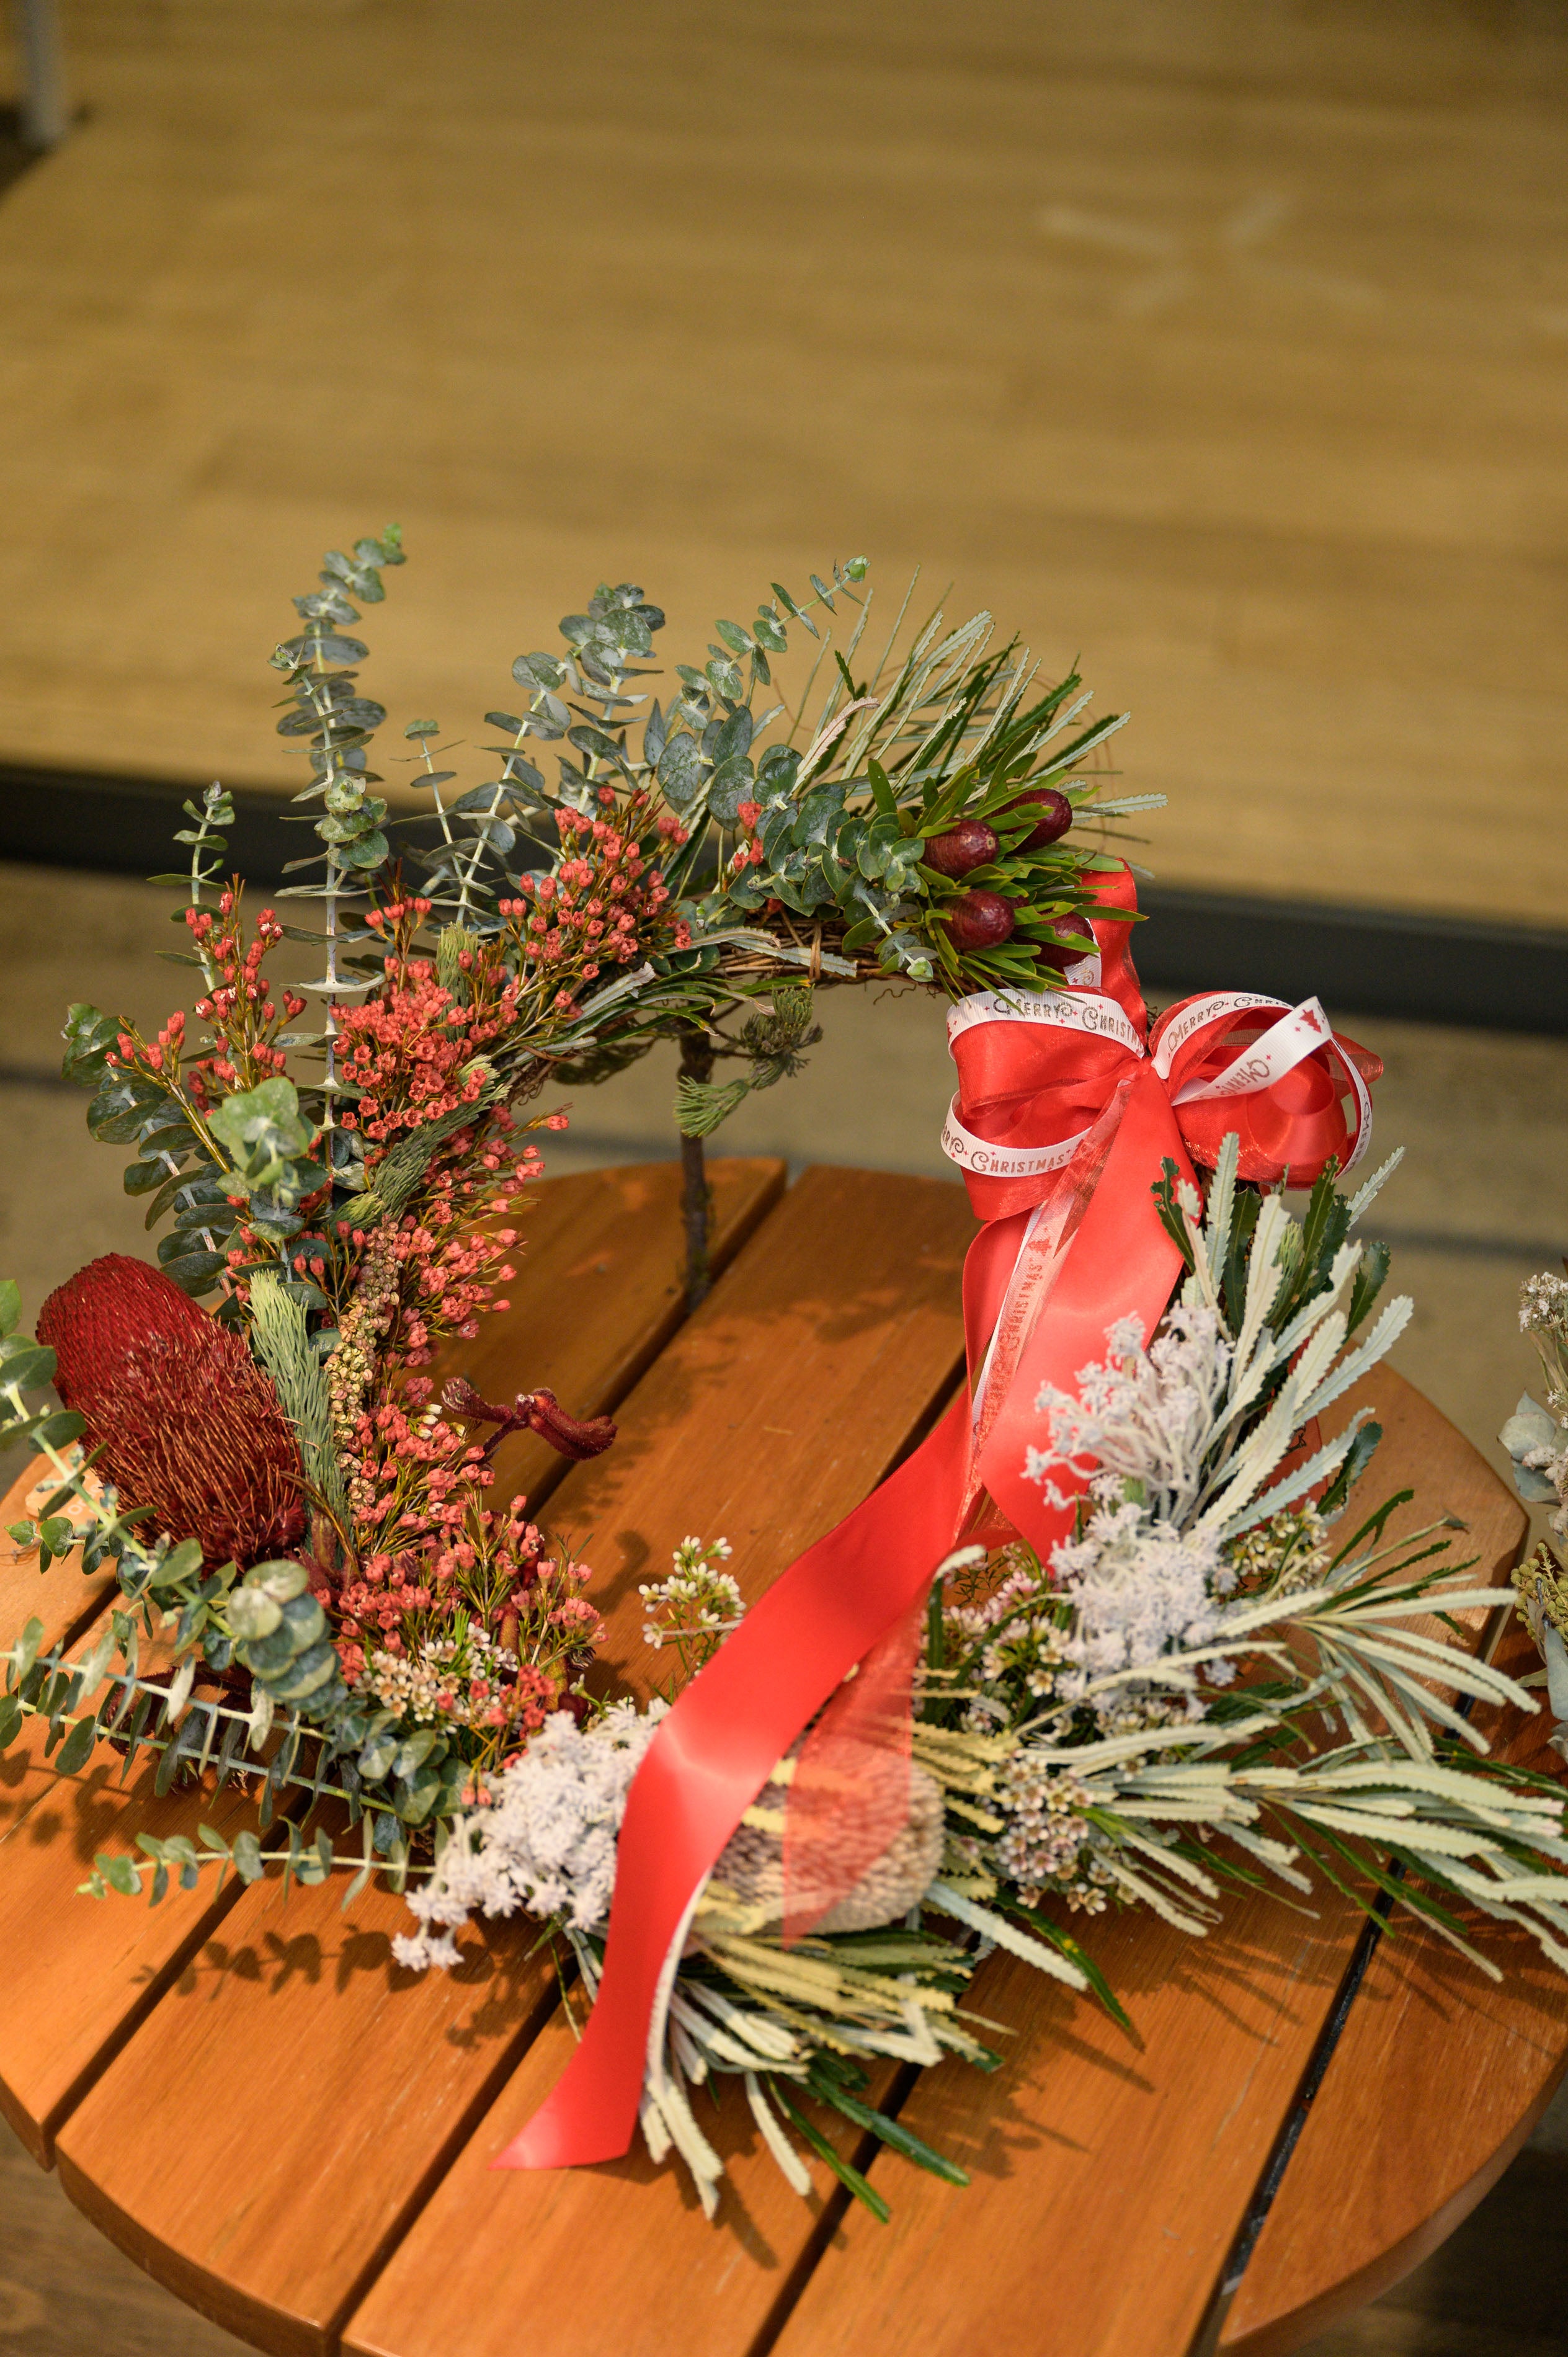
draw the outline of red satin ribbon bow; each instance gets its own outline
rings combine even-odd
[[[984,1224],[965,1262],[964,1308],[970,1381],[929,1437],[874,1494],[781,1576],[663,1719],[628,1795],[602,1980],[584,2039],[554,2091],[495,2166],[541,2169],[607,2160],[626,2152],[635,2128],[651,2040],[662,2038],[661,1981],[709,1873],[773,1768],[809,1727],[791,1790],[785,1841],[787,1932],[809,1929],[833,1902],[811,1870],[811,1906],[790,1911],[791,1851],[814,1816],[826,1818],[830,1772],[867,1740],[866,1697],[875,1695],[882,1723],[908,1714],[920,1612],[933,1574],[965,1526],[992,1532],[1000,1515],[1043,1554],[1063,1534],[1070,1512],[1025,1479],[1026,1446],[1039,1437],[1039,1388],[1075,1389],[1078,1370],[1104,1356],[1107,1327],[1133,1315],[1150,1333],[1167,1305],[1182,1264],[1149,1193],[1166,1159],[1190,1182],[1193,1161],[1212,1167],[1226,1132],[1240,1133],[1241,1177],[1311,1183],[1332,1154],[1348,1169],[1366,1149],[1378,1060],[1332,1030],[1316,999],[1294,1008],[1254,993],[1207,994],[1174,1006],[1150,1030],[1127,944],[1136,892],[1125,870],[1101,877],[1095,954],[1074,968],[1065,992],[976,995],[952,1008],[948,1029],[961,1083],[942,1136]],[[896,1829],[904,1790],[895,1738],[882,1809],[841,1830],[832,1861],[839,1895],[852,1888]]]

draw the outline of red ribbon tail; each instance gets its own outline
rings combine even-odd
[[[492,2167],[546,2169],[610,2160],[626,2153],[636,2128],[660,1975],[691,1903],[748,1807],[800,1731],[876,1643],[921,1598],[951,1544],[961,1502],[970,1427],[968,1388],[962,1387],[934,1431],[854,1512],[782,1574],[663,1719],[633,1782],[618,1840],[616,1883],[600,1987],[582,2040],[555,2089]]]

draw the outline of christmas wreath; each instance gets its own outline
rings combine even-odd
[[[979,1956],[1000,1945],[1124,2018],[1091,1954],[1096,1915],[1138,1905],[1200,1935],[1238,1880],[1305,1895],[1317,1872],[1402,1897],[1470,1953],[1461,1907],[1521,1924],[1568,1965],[1568,1849],[1558,1788],[1489,1759],[1468,1705],[1530,1700],[1426,1617],[1491,1607],[1436,1525],[1388,1536],[1393,1501],[1351,1511],[1379,1436],[1365,1410],[1326,1438],[1319,1420],[1391,1345],[1410,1304],[1382,1299],[1388,1251],[1352,1236],[1390,1167],[1348,1195],[1336,1183],[1366,1148],[1377,1060],[1332,1032],[1319,1006],[1210,993],[1149,1022],[1130,951],[1137,888],[1116,830],[1140,806],[1090,760],[1123,717],[1090,719],[1077,674],[1049,685],[983,613],[955,629],[903,603],[881,649],[861,559],[715,628],[702,664],[652,665],[664,615],[635,585],[605,586],[561,625],[562,651],[520,655],[479,781],[463,783],[435,720],[406,724],[413,791],[392,801],[371,761],[387,712],[360,689],[360,617],[404,554],[395,532],[331,554],[273,660],[318,845],[253,922],[223,856],[233,805],[218,785],[187,804],[178,889],[196,999],[151,1038],[90,1005],[70,1009],[64,1067],[160,1237],[155,1264],[112,1254],[59,1288],[27,1335],[16,1286],[0,1286],[0,1430],[41,1459],[16,1544],[116,1576],[118,1598],[77,1647],[45,1647],[35,1620],[1,1652],[0,1749],[33,1719],[65,1776],[105,1740],[157,1775],[246,1788],[254,1824],[100,1855],[86,1889],[159,1898],[207,1878],[392,1878],[411,1906],[403,1964],[448,1967],[474,1913],[532,1917],[576,1969],[588,2029],[568,2074],[508,2158],[531,2167],[674,2147],[714,2208],[723,2167],[689,2100],[694,2084],[736,2079],[779,2168],[804,2192],[812,2155],[881,2210],[819,2126],[824,2105],[950,2179],[962,2171],[866,2102],[870,2061],[999,2063],[964,1996]],[[601,1689],[592,1572],[490,1485],[498,1441],[522,1426],[578,1459],[611,1446],[615,1428],[541,1390],[489,1401],[464,1373],[464,1348],[506,1301],[547,1081],[584,1086],[677,1040],[691,1301],[706,1286],[703,1143],[747,1094],[793,1073],[814,1039],[818,989],[891,979],[946,998],[959,1085],[944,1135],[983,1223],[965,1275],[972,1380],[922,1449],[746,1612],[722,1540],[689,1539],[644,1594],[650,1639],[673,1663],[669,1695],[642,1708]],[[284,942],[307,943],[319,971],[295,989],[268,974]],[[809,674],[783,697],[774,666],[806,654]]]

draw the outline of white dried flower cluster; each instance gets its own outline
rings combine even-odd
[[[1207,1308],[1173,1310],[1166,1328],[1145,1351],[1142,1324],[1131,1318],[1109,1329],[1107,1360],[1079,1371],[1077,1399],[1047,1386],[1037,1404],[1050,1420],[1053,1448],[1030,1449],[1029,1474],[1050,1488],[1049,1475],[1070,1465],[1080,1479],[1090,1464],[1086,1512],[1076,1534],[1058,1542],[1045,1568],[1029,1560],[1013,1568],[993,1595],[976,1606],[953,1606],[944,1616],[950,1654],[965,1655],[966,1720],[972,1728],[1016,1722],[1033,1703],[1050,1716],[1083,1705],[1108,1737],[1202,1718],[1205,1706],[1196,1681],[1148,1684],[1136,1676],[1171,1655],[1210,1646],[1221,1636],[1225,1602],[1237,1585],[1237,1571],[1218,1523],[1194,1519],[1227,1392],[1232,1353],[1220,1319]],[[1210,1684],[1229,1683],[1229,1663],[1205,1664]]]
[[[1099,1501],[1090,1512],[1080,1539],[1061,1541],[1050,1554],[1054,1585],[1074,1608],[1074,1627],[1063,1648],[1078,1671],[1058,1680],[1058,1694],[1069,1702],[1081,1696],[1091,1681],[1155,1663],[1169,1652],[1192,1650],[1211,1643],[1220,1631],[1222,1598],[1235,1586],[1235,1573],[1212,1530],[1180,1530],[1134,1499],[1112,1504],[1106,1492],[1114,1485],[1091,1484]]]
[[[616,1846],[628,1791],[667,1706],[656,1701],[644,1712],[623,1701],[585,1729],[569,1712],[553,1713],[519,1759],[486,1780],[485,1804],[458,1814],[429,1882],[410,1895],[408,1903],[424,1926],[420,1932],[392,1941],[398,1963],[415,1969],[453,1966],[460,1960],[453,1933],[477,1910],[488,1916],[508,1916],[520,1910],[544,1921],[559,1916],[572,1932],[593,1932],[607,1921],[615,1873]]]
[[[519,1664],[516,1653],[493,1641],[482,1629],[471,1625],[460,1636],[425,1639],[413,1652],[396,1653],[381,1647],[369,1652],[353,1688],[416,1724],[479,1725],[493,1709],[499,1689],[515,1678]]]
[[[1283,1512],[1239,1535],[1227,1551],[1239,1580],[1251,1590],[1265,1587],[1280,1595],[1304,1591],[1316,1586],[1331,1559],[1326,1520],[1310,1502],[1300,1509]]]
[[[1219,1519],[1201,1513],[1228,1402],[1233,1351],[1220,1318],[1210,1308],[1179,1305],[1146,1351],[1141,1323],[1129,1318],[1108,1329],[1106,1360],[1079,1371],[1078,1398],[1047,1386],[1036,1404],[1049,1420],[1052,1447],[1030,1450],[1028,1474],[1058,1498],[1049,1477],[1069,1468],[1090,1479],[1078,1530],[1051,1549],[1048,1569],[1015,1571],[987,1603],[946,1616],[955,1634],[981,1646],[971,1665],[993,1690],[970,1706],[972,1724],[1017,1718],[1026,1701],[1044,1704],[1045,1750],[1054,1750],[1065,1712],[1087,1710],[1099,1737],[1114,1741],[1154,1730],[1202,1724],[1208,1709],[1203,1690],[1231,1683],[1235,1665],[1226,1658],[1202,1660],[1185,1680],[1155,1677],[1157,1665],[1223,1644],[1228,1603],[1242,1577],[1306,1586],[1325,1561],[1323,1520],[1309,1504],[1226,1541]],[[1079,1813],[1088,1793],[1026,1738],[1002,1773],[995,1800],[1006,1824],[993,1851],[996,1868],[1029,1894],[1054,1888],[1097,1910],[1112,1879]]]
[[[1521,1288],[1520,1326],[1522,1331],[1568,1335],[1568,1277],[1546,1271],[1528,1278]]]
[[[1120,1686],[1096,1699],[1093,1708],[1094,1722],[1101,1734],[1111,1738],[1177,1725],[1191,1725],[1206,1716],[1202,1700],[1192,1690],[1173,1692],[1170,1688],[1144,1684]],[[1227,1660],[1205,1663],[1207,1682],[1215,1686],[1228,1685],[1234,1679],[1234,1666]]]
[[[995,1864],[1007,1878],[1018,1885],[1024,1905],[1034,1907],[1047,1889],[1068,1889],[1075,1897],[1080,1865],[1087,1868],[1090,1830],[1081,1813],[1091,1799],[1086,1785],[1025,1749],[1013,1754],[1001,1770],[996,1798],[1008,1821],[993,1851]]]
[[[1004,1691],[1010,1697],[1021,1692],[1038,1701],[1055,1694],[1058,1672],[1069,1662],[1058,1600],[1043,1582],[1032,1560],[1013,1569],[992,1595],[978,1605],[951,1607],[944,1613],[944,1630],[949,1654],[972,1654],[967,1682]],[[984,1691],[973,1693],[965,1712],[966,1725],[978,1731],[1009,1716],[1014,1705]]]

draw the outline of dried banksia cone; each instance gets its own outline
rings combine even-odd
[[[65,1405],[91,1419],[94,1405],[106,1389],[118,1388],[127,1360],[153,1336],[194,1336],[211,1322],[205,1312],[159,1269],[129,1256],[114,1253],[89,1264],[47,1298],[37,1328],[38,1340],[58,1353],[57,1387]]]
[[[290,1552],[305,1534],[306,1515],[299,1450],[269,1378],[253,1362],[242,1336],[219,1324],[156,1268],[124,1255],[110,1254],[87,1265],[48,1298],[38,1322],[37,1338],[57,1354],[56,1387],[65,1405],[84,1415],[86,1447],[101,1449],[96,1468],[114,1487],[123,1507],[151,1506],[150,1528],[177,1539],[197,1538],[209,1566],[233,1559],[242,1566]]]

